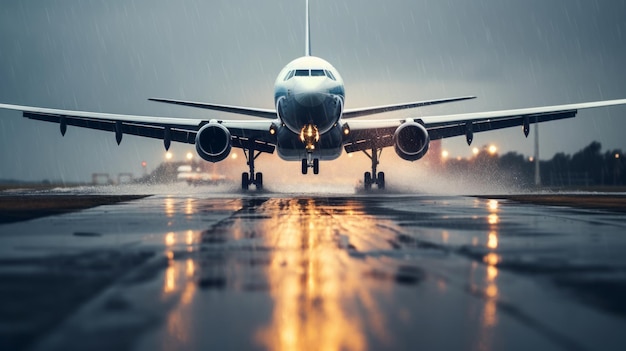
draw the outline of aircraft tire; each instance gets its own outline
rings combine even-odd
[[[313,173],[317,175],[318,173],[319,175],[319,159],[314,159],[313,162]]]
[[[365,172],[364,177],[364,188],[367,190],[371,189],[372,181],[371,173],[369,172]]]
[[[242,190],[248,190],[249,188],[249,177],[248,173],[242,173]]]
[[[256,173],[256,177],[255,182],[257,190],[262,190],[263,188],[263,175],[261,172],[257,172],[259,173]]]
[[[305,175],[308,173],[308,163],[306,159],[302,159],[302,174]]]
[[[385,176],[384,172],[379,172],[377,177],[377,181],[378,189],[385,189]]]

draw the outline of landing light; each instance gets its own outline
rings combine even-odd
[[[490,145],[488,149],[489,154],[494,155],[495,155],[497,151],[497,147],[494,145]]]
[[[343,128],[343,134],[346,135],[346,136],[350,134],[350,128],[348,124],[344,124],[342,128]]]
[[[449,152],[447,150],[443,150],[441,154],[441,156],[443,159],[447,159],[449,156]]]
[[[170,152],[166,152],[165,156],[166,160],[171,160],[173,158],[173,154]]]
[[[619,159],[620,158],[620,154],[618,153],[615,154],[615,159]]]
[[[318,128],[315,125],[309,124],[304,126],[301,130],[300,135],[300,139],[305,145],[307,150],[315,150],[315,144],[319,141],[320,137]]]
[[[472,150],[472,152],[474,155],[478,155],[480,151],[477,147],[474,147]]]

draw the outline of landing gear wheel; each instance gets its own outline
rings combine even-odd
[[[248,173],[242,173],[242,190],[248,190],[249,188],[249,177]]]
[[[317,175],[318,173],[319,175],[319,159],[314,159],[313,162],[313,173]]]
[[[257,190],[262,190],[263,188],[263,175],[260,171],[259,173],[256,173],[255,185],[256,185]]]
[[[302,159],[302,174],[305,175],[308,173],[308,163],[307,159]]]
[[[383,190],[381,189],[385,189],[385,176],[384,172],[379,172],[377,177],[377,181],[378,189]]]
[[[364,177],[364,188],[367,190],[371,189],[372,181],[371,173],[369,172],[365,172]]]

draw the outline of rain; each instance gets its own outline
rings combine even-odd
[[[283,115],[310,117],[303,126],[291,127],[292,118],[255,124],[216,120],[253,118],[153,101],[183,100],[266,109],[274,109],[274,81],[285,64],[305,54],[305,0],[80,0],[5,0],[0,8],[0,104],[26,105],[40,118],[58,119],[58,124],[23,118],[19,111],[0,109],[0,350],[195,350],[200,349],[267,350],[518,350],[623,350],[626,323],[625,280],[626,220],[625,105],[581,110],[576,117],[530,126],[537,114],[514,117],[524,126],[481,133],[480,127],[512,126],[511,120],[485,120],[445,127],[418,124],[424,117],[626,98],[623,64],[626,60],[626,0],[421,0],[363,1],[310,0],[311,51],[337,68],[287,69],[281,97],[297,108],[283,110]],[[110,118],[107,132],[73,126],[69,116],[50,116],[31,107],[206,120],[195,145],[178,142],[192,139],[171,122],[159,132]],[[339,71],[345,83],[345,109],[474,95],[478,98],[372,116],[376,126],[338,120],[343,92]],[[309,151],[302,163],[280,159],[304,156],[283,146],[291,143]],[[329,95],[300,82],[324,83]],[[333,119],[316,120],[329,109],[337,112]],[[571,110],[540,117],[572,117]],[[322,60],[308,57],[299,62],[324,64]],[[130,132],[163,138],[141,138]]]
[[[303,1],[260,3],[256,1],[93,1],[83,2],[49,1],[43,4],[33,1],[5,1],[0,11],[0,78],[0,102],[13,104],[140,115],[211,118],[241,117],[148,102],[147,97],[159,97],[272,108],[273,81],[284,64],[304,53]],[[337,2],[311,1],[313,53],[331,62],[346,79],[347,108],[462,95],[478,95],[474,101],[408,111],[412,116],[483,111],[579,102],[626,97],[626,85],[620,75],[626,56],[623,15],[626,1],[482,1],[478,2],[452,1]],[[84,182],[93,172],[140,172],[140,161],[147,161],[151,170],[164,160],[161,142],[128,136],[118,148],[108,133],[70,128],[64,139],[59,135],[57,126],[25,120],[16,112],[0,111],[0,125],[3,137],[0,141],[1,179],[64,179]],[[596,139],[608,149],[623,148],[624,107],[581,112],[576,119],[541,125],[541,157],[548,158],[558,152],[574,153]],[[503,153],[513,151],[532,156],[534,145],[517,130],[482,133],[476,142],[497,144]],[[443,142],[451,154],[466,157],[472,153],[461,137]],[[174,143],[172,152],[183,156],[191,147]],[[406,117],[407,111],[383,117]]]

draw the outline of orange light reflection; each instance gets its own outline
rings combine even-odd
[[[332,229],[336,225],[328,222],[336,219],[337,214],[327,215],[315,200],[291,199],[276,199],[266,202],[263,206],[274,206],[280,209],[267,211],[280,214],[267,222],[264,232],[273,234],[267,239],[275,248],[268,271],[271,289],[270,293],[275,303],[271,324],[259,330],[256,336],[257,341],[266,348],[276,350],[362,350],[368,349],[364,332],[364,323],[368,323],[379,337],[384,340],[386,325],[374,299],[358,277],[343,274],[337,267],[345,265],[348,257],[337,249],[339,237]],[[362,227],[366,217],[351,215],[361,212],[355,209],[348,209],[341,216],[342,226],[349,226],[355,223]],[[369,320],[365,321],[349,307],[356,304],[368,310]]]
[[[489,200],[488,203],[488,207],[491,213],[492,212],[497,212],[499,203],[498,202],[497,200]]]
[[[168,218],[173,217],[173,216],[175,213],[174,203],[174,199],[169,197],[168,196],[165,200],[164,204],[165,208],[165,213]]]
[[[193,202],[194,200],[190,198],[187,198],[185,202],[185,215],[191,215],[195,214],[194,204]]]
[[[491,231],[488,236],[488,238],[487,247],[491,249],[497,249],[498,245],[498,239],[497,232],[495,231]]]
[[[165,238],[165,242],[166,246],[173,246],[176,242],[176,236],[174,232],[170,232],[166,234]]]
[[[499,220],[499,218],[497,214],[493,213],[488,216],[488,222],[491,226],[492,225],[498,224]]]

